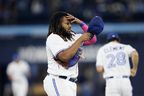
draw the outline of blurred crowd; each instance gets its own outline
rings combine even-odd
[[[144,17],[143,19],[144,13],[144,0],[0,0],[0,24],[37,24],[42,23],[40,24],[48,23],[51,14],[56,11],[66,11],[78,17],[87,22],[94,16],[97,15],[102,16],[106,22],[137,22],[144,21]]]

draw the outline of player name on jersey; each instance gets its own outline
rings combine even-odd
[[[106,53],[114,51],[123,50],[124,50],[124,47],[120,46],[117,46],[113,47],[109,47],[104,49],[105,54]]]

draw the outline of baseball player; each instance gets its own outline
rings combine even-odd
[[[28,88],[28,83],[27,76],[31,75],[30,74],[30,68],[27,62],[23,61],[19,59],[18,55],[14,55],[13,58],[14,60],[8,64],[7,71],[8,78],[11,80],[12,86],[12,91],[14,96],[27,96]]]
[[[48,73],[44,80],[44,89],[46,92],[48,96],[76,96],[77,88],[75,81],[76,82],[78,74],[78,62],[82,53],[82,51],[81,47],[84,45],[89,45],[95,43],[97,39],[96,40],[96,36],[92,37],[91,38],[91,34],[86,32],[88,28],[88,26],[83,22],[71,15],[67,13],[63,12],[57,12],[52,16],[49,28],[49,31],[46,43],[46,48],[48,60],[48,69],[47,71]],[[71,30],[71,23],[73,23],[80,24],[80,25],[85,33],[81,34],[77,34]]]
[[[118,34],[113,32],[111,34],[110,32],[107,36],[108,43],[104,45],[104,46],[99,49],[96,60],[97,61],[96,65],[96,69],[98,73],[99,72],[103,73],[103,76],[106,81],[106,90],[105,95],[108,96],[132,96],[132,86],[129,78],[130,76],[134,77],[136,74],[138,66],[139,58],[138,52],[132,46],[120,43],[120,38]],[[130,66],[129,57],[131,58],[132,63],[132,67]]]

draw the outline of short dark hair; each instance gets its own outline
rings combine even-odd
[[[72,33],[68,32],[66,32],[66,31],[62,26],[61,24],[61,20],[64,16],[68,16],[68,13],[60,11],[59,11],[54,14],[52,16],[50,20],[49,27],[49,31],[47,35],[47,37],[52,33],[56,34],[63,38],[65,41],[73,39],[72,38]]]
[[[115,41],[115,40],[119,42],[120,42],[120,38],[112,38],[106,41],[108,42]]]

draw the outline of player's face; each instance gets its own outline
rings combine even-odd
[[[71,30],[71,24],[69,20],[65,17],[63,17],[62,20],[62,27],[68,32],[72,31]]]

